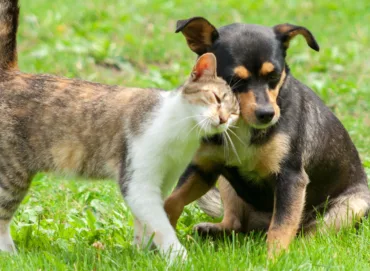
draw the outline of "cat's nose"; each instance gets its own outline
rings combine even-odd
[[[220,115],[219,116],[219,123],[220,125],[226,123],[228,119],[226,116]]]

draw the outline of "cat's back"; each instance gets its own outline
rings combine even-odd
[[[17,72],[13,72],[9,73],[0,73],[0,91],[1,103],[14,103],[17,101],[20,103],[37,103],[41,105],[46,105],[53,100],[57,100],[66,105],[71,104],[94,102],[96,100],[107,98],[108,95],[112,97],[121,91],[121,97],[129,98],[133,92],[131,93],[129,88],[124,88],[116,86],[107,85],[76,79],[72,79],[44,74],[29,74]]]
[[[17,72],[0,74],[0,128],[10,123],[17,124],[19,129],[27,129],[34,133],[41,129],[60,132],[67,129],[72,133],[82,133],[84,129],[89,130],[115,130],[121,126],[122,121],[128,120],[135,123],[142,121],[160,102],[163,98],[159,89],[146,89],[115,86],[101,84],[86,81],[53,76],[52,75],[28,74]]]
[[[36,75],[17,72],[0,74],[0,111],[14,111],[9,113],[16,114],[20,111],[36,116],[38,113],[59,116],[63,113],[72,113],[76,119],[79,115],[83,116],[94,115],[105,112],[110,114],[117,113],[124,113],[120,111],[130,110],[130,107],[141,107],[159,102],[160,96],[160,91],[155,89],[144,89],[106,85],[82,80],[65,78],[49,75],[36,74]]]

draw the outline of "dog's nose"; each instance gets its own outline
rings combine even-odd
[[[257,120],[261,123],[266,124],[270,122],[273,118],[275,114],[274,108],[271,106],[263,106],[265,107],[260,107],[256,109],[255,113]]]

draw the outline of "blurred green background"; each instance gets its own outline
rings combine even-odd
[[[370,173],[370,1],[323,0],[319,1],[238,1],[234,0],[216,1],[169,1],[65,0],[20,0],[21,7],[19,37],[19,64],[22,71],[34,73],[47,73],[111,84],[145,87],[175,88],[187,78],[196,57],[188,48],[183,35],[174,33],[176,20],[197,16],[204,16],[217,27],[236,22],[259,24],[270,26],[286,22],[307,27],[315,36],[321,48],[319,53],[310,50],[301,36],[292,41],[288,53],[287,61],[294,76],[312,88],[336,114],[348,130],[358,149],[369,177]],[[12,225],[12,233],[19,249],[19,256],[0,255],[0,270],[166,270],[166,262],[156,253],[142,252],[131,247],[132,231],[132,217],[122,200],[114,182],[74,182],[67,178],[58,178],[52,175],[39,174],[35,179],[30,192],[19,209]],[[191,228],[196,223],[211,219],[199,211],[195,205],[187,208],[179,223],[179,237],[188,249],[191,260],[174,265],[169,269],[188,270],[326,270],[330,269],[347,270],[370,270],[370,221],[366,220],[358,231],[351,229],[342,231],[338,234],[319,235],[314,238],[298,238],[292,245],[291,250],[275,262],[267,261],[264,237],[258,234],[250,236],[236,236],[219,241],[210,240],[204,241],[192,234]],[[104,244],[104,249],[96,249],[96,241]]]

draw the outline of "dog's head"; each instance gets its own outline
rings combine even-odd
[[[309,30],[303,27],[289,24],[280,24],[271,28],[257,25],[239,24],[232,24],[216,29],[212,24],[202,17],[196,17],[186,20],[178,20],[176,32],[180,32],[184,35],[191,50],[200,55],[206,52],[211,52],[217,56],[217,74],[228,82],[237,95],[240,102],[242,117],[247,124],[258,129],[264,129],[276,123],[280,116],[280,111],[278,99],[279,91],[283,84],[288,71],[285,62],[286,50],[288,49],[290,40],[299,34],[303,35],[310,47],[318,52],[319,47],[314,37]]]

